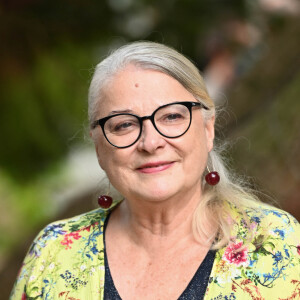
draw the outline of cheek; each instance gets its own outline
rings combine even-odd
[[[199,123],[194,127],[193,128],[193,134],[192,132],[194,145],[195,149],[197,147],[202,156],[206,156],[204,157],[207,158],[208,154],[212,149],[213,148],[214,134],[214,120],[212,117],[212,119],[205,122],[202,118]]]
[[[189,136],[188,135],[188,139],[186,142],[186,148],[185,152],[186,154],[189,158],[189,168],[191,168],[191,170],[195,169],[196,172],[199,172],[199,168],[203,171],[205,167],[207,161],[208,153],[210,150],[209,146],[211,142],[209,142],[206,137],[205,130],[202,126],[202,128],[193,128],[193,130]]]
[[[112,146],[105,141],[104,142],[104,143],[99,142],[96,146],[96,150],[99,164],[102,169],[106,172],[107,176],[110,176],[111,173],[114,177],[114,173],[118,173],[124,166],[128,165],[129,161],[130,154],[128,149],[119,149]]]
[[[122,165],[122,161],[125,161],[123,157],[126,153],[125,149],[119,149],[109,144],[105,138],[102,134],[98,134],[95,138],[94,143],[97,156],[100,167],[105,171],[107,175],[110,173],[111,169],[114,169],[121,165]]]
[[[111,184],[121,195],[126,195],[129,188],[133,186],[132,181],[132,169],[133,163],[131,159],[130,151],[124,151],[127,149],[120,149],[109,147],[104,151],[100,151],[98,155],[99,163],[101,167],[105,172],[108,179]]]
[[[208,151],[206,142],[197,138],[200,140],[194,140],[193,143],[191,153],[191,168],[194,168],[199,170],[199,167],[202,171],[203,170],[206,164],[208,155]]]
[[[110,153],[112,151],[109,151],[108,147],[109,146],[104,143],[100,137],[99,139],[98,137],[97,142],[95,142],[95,147],[98,160],[100,166],[106,173],[107,171],[108,167],[110,160],[111,162]]]
[[[106,172],[107,172],[107,166],[105,162],[105,159],[102,158],[104,158],[103,154],[99,154],[97,150],[97,156],[100,167]]]

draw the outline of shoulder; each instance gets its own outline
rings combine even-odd
[[[265,203],[263,203],[257,202],[259,203],[255,203],[250,207],[245,207],[245,210],[250,217],[253,218],[258,218],[257,220],[259,220],[259,218],[263,219],[274,220],[272,221],[276,222],[288,224],[294,225],[292,224],[298,225],[299,223],[298,222],[292,215],[285,211]]]
[[[89,292],[94,289],[99,290],[96,281],[101,281],[103,276],[104,260],[103,251],[104,247],[103,234],[104,224],[110,210],[97,209],[90,212],[71,218],[54,222],[46,226],[37,236],[33,242],[24,260],[12,293],[12,299],[24,293],[28,297],[42,297],[50,294],[49,299],[55,299],[67,289],[73,297],[77,296],[80,290],[84,294],[88,288]],[[94,270],[99,270],[99,274]]]
[[[32,254],[38,257],[44,249],[55,246],[58,243],[64,245],[68,248],[74,239],[78,239],[81,235],[90,233],[95,230],[99,229],[102,233],[101,226],[102,228],[106,218],[108,212],[101,209],[98,209],[82,214],[78,216],[62,220],[56,221],[47,225],[37,236],[31,246],[28,255]]]
[[[300,242],[299,238],[300,236],[300,227],[299,223],[292,215],[285,211],[267,204],[258,202],[251,205],[238,208],[230,205],[230,215],[236,231],[240,231],[242,227],[247,231],[253,235],[261,234],[270,235],[278,238],[282,240],[286,240],[290,238],[294,239],[298,236],[298,242]]]
[[[258,203],[257,205],[251,208],[246,208],[246,214],[248,215],[250,222],[250,230],[261,232],[274,237],[276,239],[287,242],[300,244],[300,225],[296,219],[292,215],[285,211],[271,206],[263,203]]]
[[[277,253],[283,253],[290,257],[300,258],[300,225],[296,219],[292,215],[285,211],[263,203],[256,203],[250,207],[245,207],[243,213],[234,211],[234,239],[241,241],[249,246],[249,251],[256,256],[257,253],[270,255],[274,258]]]
[[[274,263],[279,261],[279,257],[284,262],[293,260],[299,268],[300,256],[300,225],[296,219],[292,215],[285,211],[259,202],[255,207],[250,208],[246,208],[246,213],[249,219],[248,232],[250,239],[248,239],[250,247],[255,258],[259,256],[255,254],[261,254],[260,257],[264,257],[266,259],[268,257],[272,258],[272,263],[274,268]]]
[[[300,280],[299,274],[300,266],[300,226],[296,219],[288,213],[284,211],[262,203],[256,203],[250,206],[239,208],[230,205],[230,218],[229,222],[232,222],[231,240],[229,244],[217,252],[211,278],[211,283],[209,287],[209,295],[223,295],[225,299],[232,297],[236,297],[236,299],[258,299],[292,299],[297,290]]]

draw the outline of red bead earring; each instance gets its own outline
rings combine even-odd
[[[219,183],[220,179],[219,173],[215,171],[210,172],[209,168],[207,166],[208,174],[206,174],[205,179],[206,183],[213,186]]]
[[[111,206],[113,201],[111,196],[105,195],[100,195],[98,198],[98,204],[101,208],[106,209],[107,209]]]

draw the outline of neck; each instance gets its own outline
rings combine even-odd
[[[201,198],[201,189],[200,188],[196,190],[191,190],[183,196],[174,197],[160,202],[142,201],[143,200],[135,201],[126,200],[112,213],[112,219],[116,220],[115,224],[119,224],[120,228],[125,231],[133,242],[145,248],[152,249],[156,245],[161,248],[164,244],[167,247],[172,246],[172,243],[178,243],[179,239],[181,241],[193,240],[195,242],[192,232],[192,228],[193,214]]]

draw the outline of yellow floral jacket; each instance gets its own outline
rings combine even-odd
[[[228,299],[300,299],[300,225],[292,216],[285,212],[262,204],[258,204],[253,208],[245,209],[250,221],[250,229],[243,218],[243,214],[239,213],[235,208],[231,206],[231,220],[233,228],[231,242],[225,247],[217,251],[204,298],[205,300]],[[59,300],[103,300],[105,270],[104,266],[103,231],[104,222],[110,210],[98,209],[73,218],[53,223],[45,227],[37,237],[30,248],[22,266],[10,298],[14,300],[36,299]]]

